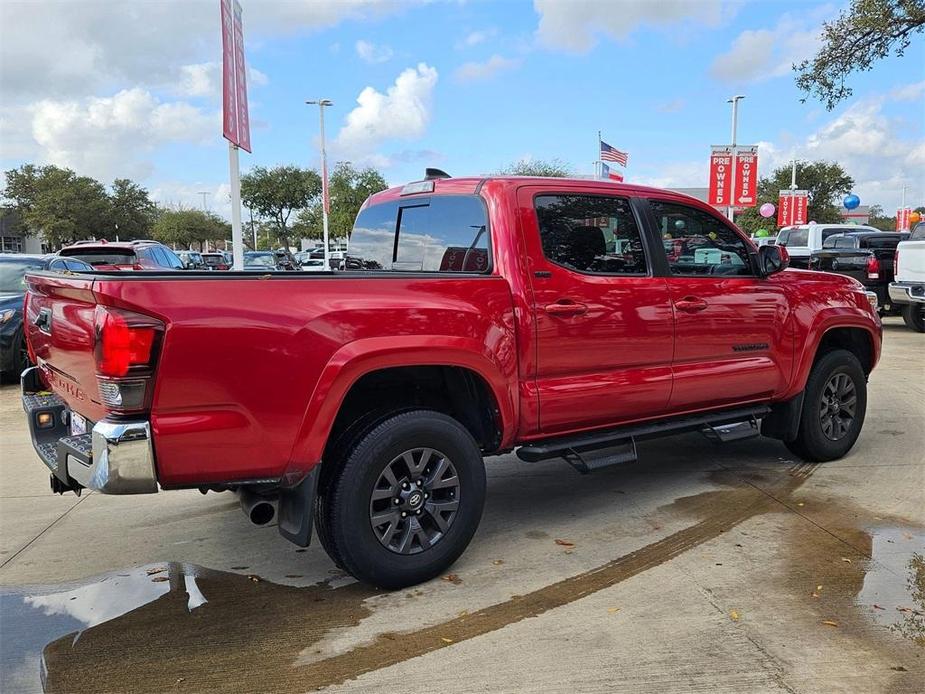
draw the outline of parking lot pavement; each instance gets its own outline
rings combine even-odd
[[[450,575],[412,589],[387,594],[358,585],[336,569],[317,544],[301,551],[280,538],[275,529],[250,526],[231,495],[172,492],[140,497],[51,496],[46,475],[30,448],[15,387],[0,389],[0,689],[9,691],[52,691],[307,691],[328,687],[337,691],[565,691],[908,692],[925,690],[925,375],[922,338],[887,318],[882,362],[871,380],[867,419],[861,439],[846,459],[822,465],[801,464],[778,442],[758,438],[717,447],[695,433],[640,445],[640,463],[580,476],[564,463],[525,464],[510,456],[488,460],[489,494],[481,529]]]

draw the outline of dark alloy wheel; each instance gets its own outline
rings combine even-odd
[[[414,554],[429,549],[441,541],[457,516],[460,490],[459,478],[452,463],[445,454],[430,448],[417,448],[403,452],[386,465],[371,494],[369,510],[370,523],[379,541],[388,549],[399,554]]]
[[[323,465],[333,464],[315,506],[316,527],[326,551],[337,564],[359,580],[384,588],[395,589],[419,583],[440,575],[462,554],[478,527],[484,505],[486,481],[481,451],[469,431],[458,421],[442,413],[428,410],[411,410],[381,417],[369,426],[358,427],[354,435],[345,440],[339,456],[325,461]]]
[[[830,461],[843,457],[853,446],[861,432],[866,412],[866,376],[857,357],[847,350],[833,350],[820,356],[812,368],[806,385],[798,432],[796,439],[785,443],[789,450],[805,460],[816,462]]]
[[[847,373],[836,373],[825,384],[819,404],[819,415],[823,433],[829,440],[838,441],[846,436],[854,420],[857,404],[857,393],[853,382]]]

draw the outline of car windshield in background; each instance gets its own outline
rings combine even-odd
[[[925,240],[925,223],[919,223],[912,232],[908,240]]]
[[[25,292],[25,287],[24,276],[28,271],[41,269],[45,263],[40,259],[3,259],[0,263],[0,292],[7,293],[21,293]]]
[[[223,256],[214,254],[206,254],[202,256],[202,259],[207,265],[214,266],[227,264]]]
[[[244,264],[247,266],[257,266],[275,269],[276,267],[276,259],[274,254],[269,252],[265,253],[244,253]]]
[[[785,246],[808,246],[808,229],[786,229],[782,231],[778,240],[778,245]]]
[[[108,249],[98,249],[100,250],[77,248],[65,249],[61,251],[60,255],[67,257],[76,258],[88,263],[93,266],[110,265],[133,265],[135,261],[135,255],[133,251],[115,251]]]

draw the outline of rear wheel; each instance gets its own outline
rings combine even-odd
[[[436,411],[414,410],[392,416],[358,437],[333,475],[316,507],[322,544],[338,565],[360,580],[384,588],[395,589],[419,583],[439,575],[461,555],[474,534],[480,520],[485,496],[485,473],[479,447],[467,430],[457,421]]]
[[[786,443],[789,450],[805,460],[816,462],[822,462],[841,458],[852,448],[860,433],[866,413],[866,378],[860,363],[855,355],[845,350],[835,350],[822,355],[814,366],[807,383],[797,439]]]
[[[904,304],[902,308],[902,314],[905,324],[911,329],[917,332],[925,332],[925,304],[919,303],[912,303],[908,304]]]

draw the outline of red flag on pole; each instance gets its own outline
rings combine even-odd
[[[246,68],[244,52],[242,9],[240,3],[235,0],[220,0],[222,23],[223,73],[223,136],[233,144],[251,153],[246,77]]]

